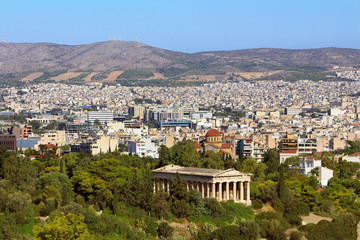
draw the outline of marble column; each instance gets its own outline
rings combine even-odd
[[[222,188],[222,182],[220,182],[219,185],[219,201],[222,201],[223,200],[222,195],[223,195]]]
[[[233,199],[236,203],[237,199],[237,181],[234,181],[233,184]]]
[[[153,191],[155,194],[156,190],[156,179],[153,179]]]
[[[165,180],[167,181],[167,191],[169,194],[170,190],[170,180],[169,179]]]
[[[215,198],[216,198],[216,183],[212,183],[212,197]]]
[[[240,182],[240,201],[243,201],[244,199],[244,188],[243,183],[245,182],[241,181]]]
[[[229,200],[230,198],[230,183],[228,182],[226,182],[226,200]]]
[[[206,183],[200,182],[199,183],[199,187],[201,187],[201,197],[204,198],[205,197],[205,193],[204,184]]]
[[[206,193],[206,197],[209,198],[210,196],[210,183],[207,182],[206,185],[206,191],[207,189]]]
[[[247,184],[247,199],[245,200],[250,201],[250,181],[248,181]]]

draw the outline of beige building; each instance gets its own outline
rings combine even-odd
[[[247,205],[251,205],[250,194],[250,189],[251,173],[242,173],[233,169],[221,170],[213,169],[197,168],[183,167],[175,165],[168,165],[163,167],[153,170],[153,181],[154,192],[161,190],[168,192],[170,192],[171,184],[171,180],[177,179],[178,174],[182,180],[186,181],[186,186],[188,190],[195,189],[201,192],[203,198],[215,198],[219,201],[233,200],[239,203],[243,203]]]
[[[91,143],[90,146],[91,153],[94,155],[100,154],[101,152],[103,153],[117,150],[119,140],[116,138],[111,137],[102,135],[102,136]]]
[[[53,144],[57,146],[62,146],[68,144],[68,139],[67,135],[65,131],[51,131],[47,133],[45,133],[40,135],[40,139],[38,143],[38,145]]]

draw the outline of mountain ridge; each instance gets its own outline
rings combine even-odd
[[[327,47],[323,48],[301,49],[267,48],[262,48],[215,51],[207,51],[192,53],[187,53],[154,47],[136,41],[108,41],[77,45],[69,45],[50,43],[0,43],[0,74],[43,71],[80,71],[107,72],[132,69],[160,73],[167,77],[179,77],[191,75],[222,74],[241,72],[263,72],[277,70],[302,69],[310,69],[318,71],[330,70],[335,66],[345,67],[349,68],[360,65],[360,49]]]

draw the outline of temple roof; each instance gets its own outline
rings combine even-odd
[[[231,168],[226,170],[210,169],[204,168],[182,167],[177,165],[167,165],[165,166],[151,171],[154,173],[166,173],[175,174],[179,173],[181,175],[207,176],[214,177],[229,176],[233,176],[244,175],[249,176],[252,174],[248,173],[243,173],[234,169]]]

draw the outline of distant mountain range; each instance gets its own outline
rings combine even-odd
[[[360,50],[356,49],[334,48],[306,49],[297,50],[287,49],[272,49],[268,48],[225,51],[215,51],[191,53],[176,52],[150,46],[139,42],[108,41],[90,44],[73,46],[48,43],[0,43],[0,74],[18,73],[25,72],[51,72],[60,71],[95,72],[108,73],[116,71],[134,70],[161,74],[164,78],[180,78],[185,76],[202,75],[228,75],[246,72],[262,72],[275,71],[274,78],[285,78],[290,75],[294,76],[294,71],[303,74],[315,74],[324,73],[329,74],[335,66],[351,68],[360,66]]]

